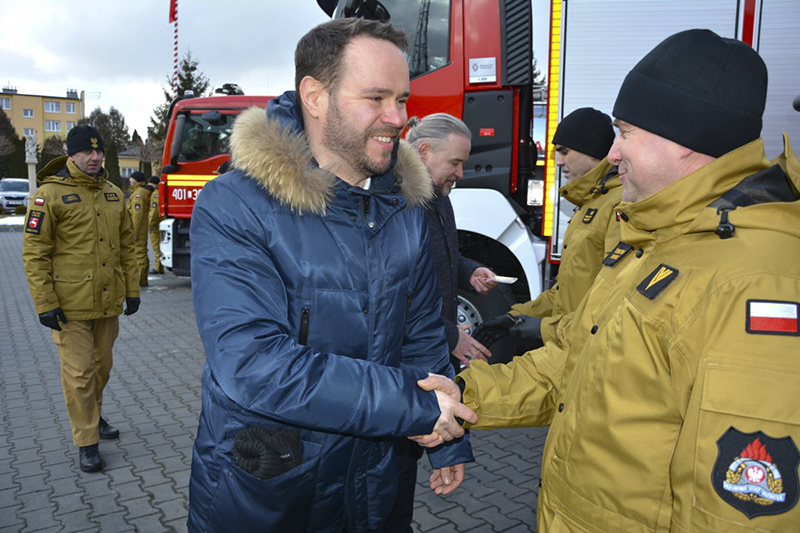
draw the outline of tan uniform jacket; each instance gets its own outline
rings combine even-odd
[[[522,314],[543,318],[541,330],[545,342],[554,340],[555,330],[563,316],[573,312],[588,291],[601,267],[601,262],[619,241],[619,226],[615,214],[615,207],[621,200],[622,188],[614,168],[604,159],[590,171],[562,187],[559,192],[566,199],[579,207],[571,219],[565,234],[562,257],[557,282],[553,287],[539,295],[535,300],[514,305],[510,314]]]
[[[149,229],[149,223],[148,218],[150,207],[150,197],[153,192],[144,187],[143,184],[138,183],[132,187],[130,196],[128,200],[128,210],[130,214],[133,225],[133,242],[140,246],[143,242],[146,250],[147,242],[147,237]]]
[[[800,424],[797,396],[800,389],[800,343],[798,313],[800,298],[800,166],[787,145],[786,167],[794,188],[793,192],[782,178],[781,197],[764,186],[769,165],[760,139],[723,156],[639,203],[620,203],[621,237],[632,249],[612,266],[604,266],[569,324],[568,342],[561,346],[550,343],[505,365],[489,366],[479,360],[458,376],[465,381],[464,402],[479,414],[478,428],[550,425],[544,455],[537,521],[540,531],[581,532],[797,531],[800,515],[797,503]],[[723,221],[716,209],[738,195],[746,200],[762,195],[771,198],[741,203],[727,214],[736,232],[725,240],[715,233]],[[758,181],[743,180],[760,172]]]
[[[167,217],[159,215],[159,192],[157,188],[150,197],[150,208],[148,216],[148,221],[149,229],[151,232],[159,230],[159,224]]]
[[[36,176],[40,187],[33,196],[26,220],[23,237],[23,261],[37,313],[42,313],[59,307],[63,309],[68,320],[87,320],[119,316],[125,297],[139,297],[138,274],[132,239],[132,224],[124,205],[124,198],[120,189],[107,181],[105,173],[98,178],[81,173],[65,155],[52,161]]]

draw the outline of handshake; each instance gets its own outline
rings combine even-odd
[[[412,436],[408,438],[421,446],[431,448],[460,437],[464,435],[465,431],[461,425],[464,421],[475,424],[478,420],[477,414],[468,407],[461,403],[461,391],[455,382],[444,376],[430,373],[427,378],[417,382],[418,386],[424,390],[435,392],[441,413],[433,428],[433,432],[428,435]]]

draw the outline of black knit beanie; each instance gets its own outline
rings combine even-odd
[[[157,176],[152,176],[148,179],[148,183],[157,186],[160,182],[160,178]]]
[[[130,177],[134,179],[135,181],[140,182],[144,182],[146,178],[145,174],[138,170],[131,173]]]
[[[674,34],[660,43],[640,61],[627,75],[620,89],[613,111],[616,118],[677,143],[692,150],[715,157],[719,157],[760,137],[767,90],[767,69],[762,59],[750,46],[737,40],[721,37],[709,30],[693,29]]]
[[[588,107],[575,110],[562,119],[557,128],[552,140],[552,144],[565,147],[598,159],[603,159],[608,153],[614,141],[615,136],[610,117],[598,110]]]
[[[97,149],[104,152],[104,142],[97,129],[88,125],[81,125],[71,128],[67,136],[67,154],[70,155],[89,149]]]

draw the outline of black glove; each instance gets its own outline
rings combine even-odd
[[[140,298],[133,297],[129,297],[125,299],[126,307],[123,314],[127,316],[135,314],[138,310],[141,302]]]
[[[500,316],[491,317],[484,321],[476,327],[471,336],[476,340],[488,348],[493,344],[503,338],[509,335],[509,330],[515,323],[517,318],[509,314],[499,315]]]
[[[542,346],[541,323],[541,318],[525,315],[515,316],[517,322],[511,326],[509,331],[515,338],[518,344],[518,349],[523,353]]]
[[[301,464],[302,460],[302,445],[299,431],[293,429],[270,431],[258,426],[251,426],[238,432],[234,440],[232,454],[237,464],[241,469],[259,479],[268,479],[279,475],[292,469]]]
[[[59,318],[62,323],[66,323],[67,320],[61,307],[58,307],[50,311],[39,314],[38,317],[41,324],[56,331],[61,331],[62,329],[59,323]]]

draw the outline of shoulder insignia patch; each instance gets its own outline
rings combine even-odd
[[[34,199],[34,204],[38,206],[42,206],[45,205],[45,198],[38,197]]]
[[[41,226],[46,213],[42,212],[43,211],[30,210],[28,216],[25,226],[25,232],[33,234],[40,234],[41,230]]]
[[[138,204],[134,204],[134,207],[136,210],[140,210],[141,209],[141,205],[137,203]]]
[[[760,431],[744,433],[731,426],[717,441],[718,455],[712,471],[712,483],[716,492],[724,501],[744,514],[751,519],[760,515],[769,515],[785,513],[793,508],[798,501],[798,465],[800,461],[800,452],[791,437],[773,438]]]
[[[582,219],[583,224],[588,224],[592,221],[596,214],[597,214],[598,210],[597,208],[588,208]]]
[[[748,300],[746,312],[746,331],[751,334],[774,335],[800,336],[800,314],[797,310],[800,306],[799,302],[791,302],[764,300]]]
[[[119,199],[118,195],[114,192],[107,192],[106,191],[105,196],[106,201],[113,202],[117,202],[120,200]]]
[[[64,204],[68,204],[72,203],[81,202],[81,197],[77,194],[67,194],[69,195],[64,195],[62,196],[62,200]]]
[[[158,207],[157,203],[151,203],[151,208],[155,209],[159,208]]]
[[[679,275],[679,271],[672,267],[662,263],[637,286],[637,290],[646,297],[652,300],[673,281]]]
[[[626,243],[620,241],[615,247],[613,251],[607,255],[605,259],[602,262],[603,265],[610,266],[614,266],[632,250],[633,246]]]

